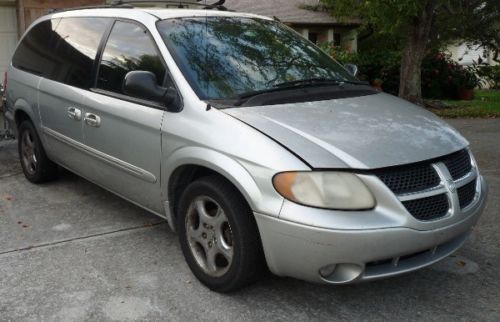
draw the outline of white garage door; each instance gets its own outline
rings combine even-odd
[[[0,82],[3,82],[3,73],[7,70],[12,54],[15,49],[17,42],[17,25],[16,8],[9,6],[0,6],[0,74]]]

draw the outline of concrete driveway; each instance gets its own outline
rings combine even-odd
[[[358,285],[336,287],[314,285],[291,279],[267,276],[258,284],[232,295],[221,295],[211,292],[198,283],[185,264],[175,234],[171,233],[163,221],[90,183],[68,172],[62,172],[59,181],[39,186],[29,184],[21,173],[14,141],[0,143],[0,321],[47,320],[73,321],[80,320],[323,320],[425,320],[500,321],[500,120],[457,120],[452,122],[470,141],[481,168],[490,185],[489,203],[483,216],[470,239],[458,253],[429,268],[397,278]]]

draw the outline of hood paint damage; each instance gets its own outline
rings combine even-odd
[[[229,108],[222,111],[248,124],[272,138],[292,151],[314,168],[339,168],[373,169],[422,161],[446,155],[468,146],[468,142],[453,128],[428,111],[406,101],[384,93],[352,98],[312,102],[266,106]]]

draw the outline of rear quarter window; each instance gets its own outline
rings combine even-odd
[[[98,48],[110,20],[106,18],[92,18],[80,17],[78,18],[70,18],[54,19],[41,22],[32,28],[23,39],[16,51],[13,58],[13,66],[46,78],[73,86],[86,89],[90,87],[93,81],[91,78]]]
[[[14,54],[12,62],[13,66],[17,68],[43,77],[47,77],[55,67],[55,61],[53,57],[54,39],[54,30],[59,20],[48,20],[39,23],[31,29],[21,41]]]

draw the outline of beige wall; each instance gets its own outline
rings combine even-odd
[[[15,1],[0,1],[0,83],[3,82],[3,78],[4,73],[8,68],[13,52],[16,48],[18,37],[16,9],[15,5]]]

